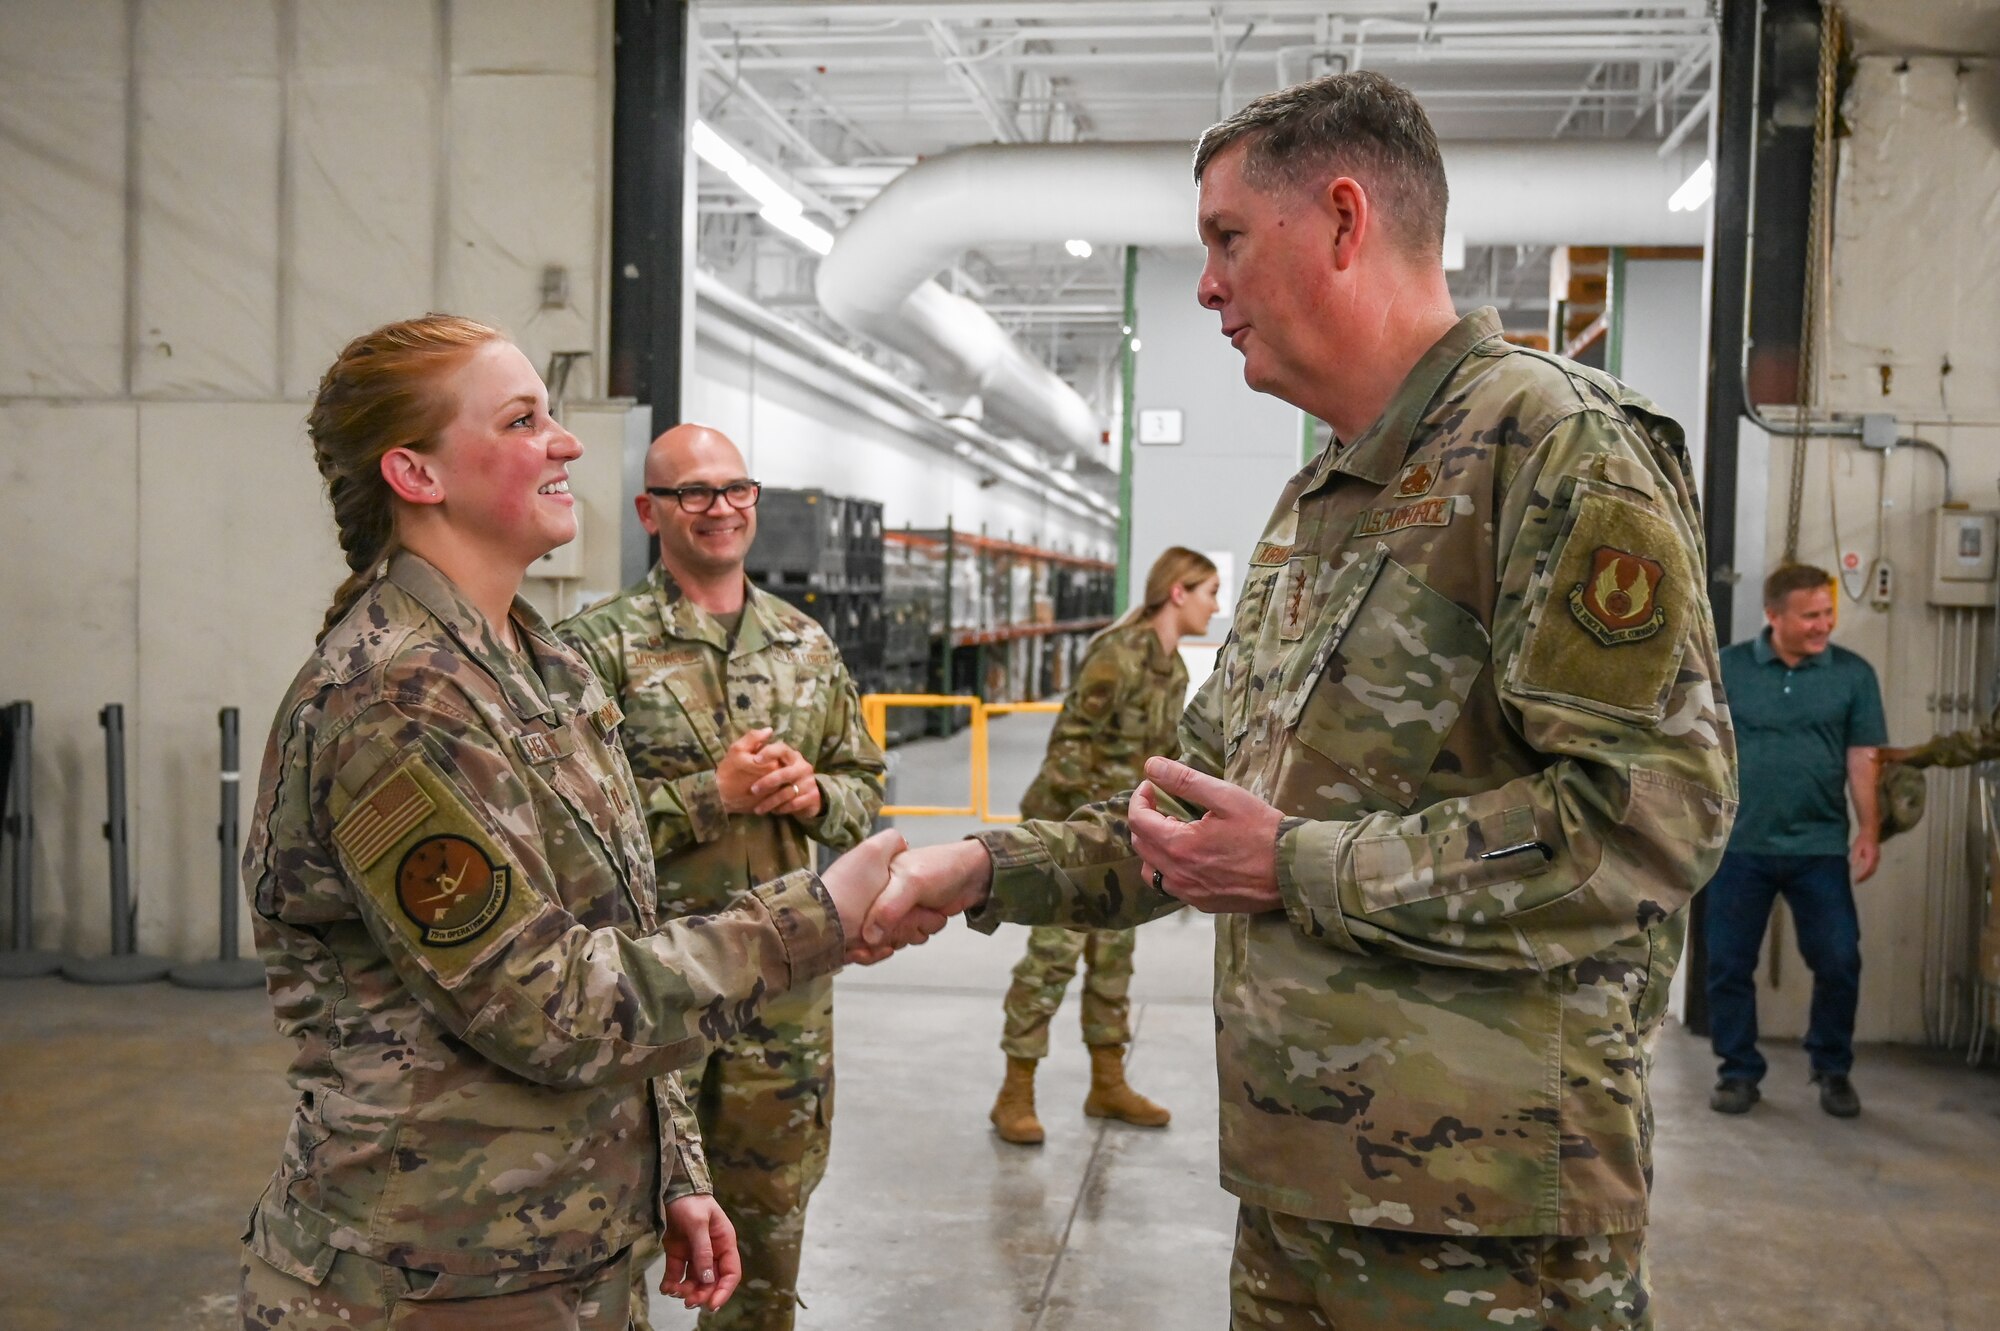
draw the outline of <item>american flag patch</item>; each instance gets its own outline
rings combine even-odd
[[[364,873],[408,833],[423,823],[435,808],[434,802],[407,769],[399,772],[373,795],[350,812],[335,829],[334,839]]]

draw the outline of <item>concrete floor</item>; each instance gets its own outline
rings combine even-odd
[[[984,1121],[1001,1067],[999,997],[1025,936],[1012,928],[991,939],[955,927],[924,948],[838,979],[840,1106],[831,1170],[812,1207],[803,1280],[802,1327],[1162,1331],[1223,1327],[1233,1201],[1216,1186],[1209,923],[1173,918],[1139,935],[1133,1082],[1177,1113],[1163,1133],[1095,1123],[1079,1113],[1087,1078],[1071,998],[1038,1088],[1050,1142],[1032,1150],[999,1144]],[[280,1073],[290,1051],[273,1034],[262,994],[201,994],[158,985],[110,991],[39,979],[0,985],[0,1328],[213,1331],[232,1327],[237,1233],[275,1160],[290,1101]],[[1818,1112],[1797,1046],[1775,1045],[1766,1101],[1746,1119],[1725,1119],[1705,1109],[1712,1065],[1703,1043],[1669,1027],[1658,1048],[1658,1189],[1649,1251],[1661,1331],[1855,1331],[1897,1328],[1985,1331],[2000,1321],[2000,1076],[1928,1050],[1864,1048],[1855,1079],[1868,1107],[1859,1121],[1839,1122]],[[964,736],[901,750],[900,799],[946,802],[963,789]],[[1017,716],[994,725],[994,790],[1022,789],[1039,755],[1046,719]],[[913,841],[941,841],[966,829],[952,820],[911,820]],[[679,1307],[659,1307],[661,1331],[693,1324]]]

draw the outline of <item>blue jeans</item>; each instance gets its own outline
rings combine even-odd
[[[1861,968],[1858,921],[1846,855],[1788,856],[1727,852],[1704,893],[1707,986],[1712,1043],[1722,1078],[1760,1082],[1768,1067],[1757,1047],[1756,968],[1774,900],[1781,893],[1792,908],[1800,951],[1814,976],[1808,1033],[1804,1043],[1814,1074],[1848,1074],[1853,1063],[1852,1042]]]

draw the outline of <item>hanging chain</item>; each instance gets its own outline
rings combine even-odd
[[[1843,38],[1843,17],[1839,7],[1827,3],[1822,10],[1813,162],[1801,321],[1798,343],[1796,397],[1799,423],[1810,420],[1817,388],[1816,357],[1819,327],[1825,308],[1823,285],[1830,255],[1830,225],[1832,182],[1835,158],[1834,121],[1837,108],[1838,67]],[[1797,563],[1808,438],[1804,433],[1793,438],[1790,494],[1787,508],[1784,564]]]

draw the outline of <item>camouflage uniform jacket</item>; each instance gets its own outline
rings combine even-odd
[[[278,1170],[251,1220],[251,1248],[276,1268],[317,1283],[340,1249],[392,1265],[468,1275],[573,1268],[606,1259],[656,1225],[666,1200],[709,1187],[696,1128],[674,1073],[753,1020],[764,998],[832,971],[842,955],[842,933],[831,900],[810,872],[775,881],[721,915],[657,927],[654,878],[628,768],[615,738],[620,716],[582,660],[560,643],[526,601],[513,603],[521,653],[503,648],[484,619],[430,563],[404,552],[331,631],[293,682],[271,729],[245,862],[245,880],[279,1029],[299,1042],[289,1076],[299,1094]]]
[[[1685,935],[1685,905],[1718,864],[1735,812],[1735,750],[1704,587],[1702,531],[1679,427],[1608,376],[1504,342],[1491,309],[1464,318],[1421,359],[1375,424],[1345,447],[1323,453],[1290,481],[1253,556],[1229,641],[1181,723],[1183,759],[1252,791],[1284,812],[1276,847],[1282,912],[1219,917],[1215,982],[1223,1184],[1244,1200],[1287,1214],[1442,1234],[1593,1234],[1642,1227],[1650,1188],[1649,1051]],[[1140,922],[1177,906],[1141,879],[1118,800],[1064,822],[984,834],[995,865],[994,891],[974,922]]]
[[[643,580],[562,624],[559,631],[590,663],[626,712],[624,746],[637,780],[656,865],[663,912],[673,915],[715,911],[756,884],[809,865],[809,838],[843,850],[864,839],[883,800],[884,755],[863,728],[857,690],[828,634],[808,616],[750,584],[733,643],[723,625],[687,597],[663,567],[656,565]],[[769,727],[813,764],[822,798],[822,814],[808,823],[789,817],[726,814],[715,771],[730,743],[748,730]]]
[[[1143,778],[1144,761],[1152,755],[1177,756],[1176,728],[1187,697],[1188,674],[1178,652],[1167,652],[1149,623],[1142,620],[1109,628],[1091,643],[1056,720],[1041,768],[1020,804],[1024,818],[1062,820],[1081,807],[1131,789]]]

